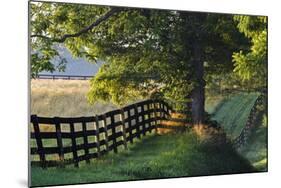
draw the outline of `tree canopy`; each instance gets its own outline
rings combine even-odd
[[[247,50],[241,50],[233,54],[233,60],[235,64],[234,72],[245,82],[249,82],[256,87],[266,87],[267,83],[267,17],[261,16],[234,16],[234,20],[238,22],[237,26],[240,32],[244,34],[248,38],[251,40],[251,47]]]
[[[187,103],[196,101],[196,96],[201,96],[198,100],[202,102],[200,108],[204,110],[204,88],[208,77],[222,73],[227,74],[235,71],[242,80],[248,80],[259,77],[264,80],[266,57],[266,17],[238,16],[220,14],[136,8],[129,8],[89,5],[66,4],[56,3],[31,3],[31,47],[32,51],[31,64],[31,71],[34,76],[43,70],[53,71],[66,63],[56,50],[56,45],[61,42],[69,49],[73,56],[85,58],[94,63],[97,59],[105,61],[97,74],[91,81],[91,88],[88,95],[89,101],[93,103],[99,100],[110,101],[120,105],[139,98],[152,97],[164,98],[177,104],[178,109],[187,108]],[[62,61],[59,67],[55,67],[50,61],[54,57]],[[197,94],[192,96],[192,92]]]

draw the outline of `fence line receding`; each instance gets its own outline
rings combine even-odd
[[[166,102],[159,100],[147,100],[138,103],[123,107],[123,108],[108,112],[104,114],[88,117],[65,118],[59,117],[48,118],[46,117],[39,117],[36,115],[31,115],[32,130],[31,131],[31,146],[32,165],[37,165],[43,167],[60,166],[64,166],[68,164],[73,164],[77,167],[79,166],[79,162],[84,161],[90,164],[90,159],[97,158],[111,151],[117,153],[121,146],[126,149],[128,143],[133,143],[136,138],[140,139],[143,136],[148,132],[157,131],[157,127],[164,127],[161,124],[161,120],[168,119],[172,110]]]

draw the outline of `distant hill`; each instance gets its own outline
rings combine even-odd
[[[66,64],[66,68],[64,72],[54,71],[53,73],[45,71],[39,73],[39,74],[56,75],[73,75],[90,76],[95,75],[102,64],[102,62],[99,62],[96,64],[88,62],[85,59],[81,58],[76,58],[72,57],[71,53],[64,47],[59,47],[59,51],[60,55],[66,59],[68,63]],[[58,63],[54,61],[53,61],[54,64]]]

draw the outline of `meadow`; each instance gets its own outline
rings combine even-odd
[[[213,175],[252,172],[255,170],[248,161],[241,156],[227,143],[219,145],[212,145],[201,142],[195,134],[191,132],[161,135],[156,135],[152,134],[147,136],[130,146],[128,150],[124,150],[117,154],[109,154],[95,160],[92,160],[90,164],[86,165],[82,164],[78,169],[71,166],[64,168],[49,168],[47,171],[37,167],[32,167],[31,178],[32,186],[41,185],[64,184],[99,182],[135,180],[146,179],[165,178],[189,176]]]
[[[239,151],[240,154],[250,161],[253,166],[259,171],[267,171],[268,165],[267,167],[268,152],[267,137],[268,139],[267,133],[268,135],[267,118],[266,114],[259,114],[257,121],[257,125],[254,129],[251,136],[250,137],[247,145],[240,150]]]
[[[218,123],[222,125],[226,133],[232,137],[230,138],[234,138],[238,137],[241,131],[244,127],[250,114],[251,109],[252,109],[255,102],[259,95],[258,93],[240,93],[226,99],[222,101],[213,113],[213,119],[217,121]]]
[[[119,150],[118,154],[110,153],[100,158],[91,160],[91,164],[81,163],[79,168],[76,168],[72,165],[61,168],[49,168],[45,170],[41,168],[33,166],[31,168],[31,185],[35,186],[99,182],[136,180],[145,179],[166,178],[188,176],[215,175],[262,171],[267,171],[267,152],[266,137],[267,129],[263,113],[260,118],[248,144],[241,151],[236,151],[228,140],[225,142],[215,142],[202,137],[203,134],[201,129],[179,133],[170,133],[162,135],[155,134],[154,132],[137,141],[133,144],[129,144],[128,150]],[[98,103],[93,106],[88,104],[85,96],[89,87],[89,81],[67,80],[32,80],[31,85],[31,113],[43,116],[85,116],[112,110],[118,107],[111,104],[106,104]],[[206,103],[206,110],[212,114],[212,118],[220,123],[230,139],[244,126],[254,102],[258,95],[257,93],[243,93],[225,96],[208,96]],[[56,142],[48,141],[43,145],[51,146]],[[36,142],[31,142],[32,147],[36,145]],[[66,140],[65,145],[72,144]]]
[[[245,125],[247,121],[250,111],[253,106],[255,101],[259,95],[259,93],[254,92],[250,93],[237,93],[229,95],[224,95],[208,96],[206,103],[206,110],[212,115],[212,119],[217,121],[222,126],[224,130],[231,139],[233,139],[237,137]],[[258,113],[257,118],[255,122],[255,126],[249,138],[248,142],[245,146],[238,150],[239,154],[248,159],[255,168],[259,171],[267,171],[267,115],[265,111],[263,111]]]
[[[90,105],[87,101],[86,95],[89,89],[89,80],[36,80],[32,79],[31,82],[31,114],[36,114],[39,116],[44,116],[51,117],[55,116],[66,117],[89,116],[93,116],[94,114],[98,114],[118,108],[114,105],[109,103],[102,103],[98,102],[94,105]]]

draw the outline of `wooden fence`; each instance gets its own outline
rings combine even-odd
[[[167,119],[172,111],[168,104],[163,101],[157,100],[147,100],[112,111],[103,114],[90,117],[65,118],[59,117],[50,118],[44,117],[39,117],[35,115],[31,115],[32,130],[31,131],[31,158],[38,158],[38,160],[32,159],[31,164],[34,165],[38,165],[44,168],[54,166],[59,166],[63,167],[68,164],[74,164],[76,168],[79,166],[79,162],[86,161],[86,163],[90,163],[90,159],[97,158],[111,151],[117,153],[120,147],[127,149],[127,143],[133,143],[136,138],[140,139],[143,136],[148,132],[157,131],[157,128],[164,128],[161,125],[161,120]],[[52,156],[50,160],[48,156]]]
[[[88,80],[92,78],[94,76],[89,76],[73,75],[57,75],[51,74],[53,75],[45,74],[40,74],[35,78],[38,79],[50,79],[54,80],[56,79],[71,80]]]

